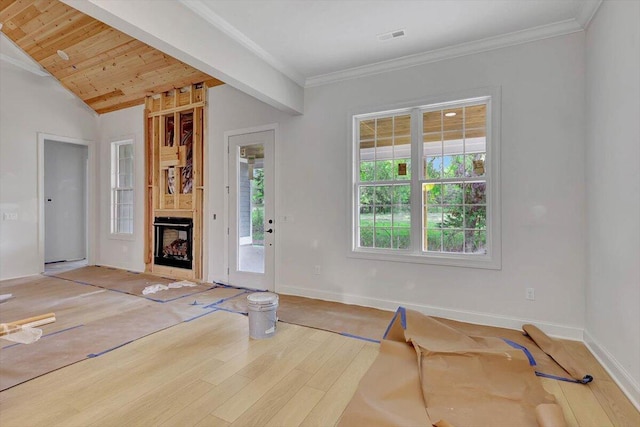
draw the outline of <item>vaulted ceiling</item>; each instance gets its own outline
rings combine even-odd
[[[3,25],[1,31],[64,86],[84,101],[87,105],[100,114],[142,104],[146,96],[205,81],[209,87],[222,84],[222,82],[87,15],[57,0],[0,0],[0,21]]]

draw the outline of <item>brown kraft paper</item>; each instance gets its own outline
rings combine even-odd
[[[347,407],[340,422],[340,426],[369,425],[373,426],[432,425],[434,419],[440,426],[451,425],[459,427],[467,426],[538,426],[536,411],[537,405],[555,403],[554,397],[545,391],[523,352],[510,346],[498,338],[468,336],[457,329],[420,313],[399,308],[381,344],[380,354],[361,382],[354,398]],[[417,409],[420,404],[424,415]],[[412,358],[407,349],[413,352]]]
[[[551,338],[534,325],[527,324],[522,327],[525,333],[547,354],[552,358],[570,374],[577,381],[585,384],[592,381],[593,377],[587,373],[585,368],[580,365],[576,360],[572,358],[561,343]]]

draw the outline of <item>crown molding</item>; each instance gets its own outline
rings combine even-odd
[[[311,77],[306,79],[304,88],[319,86],[340,81],[404,69],[415,66],[473,54],[517,45],[539,40],[568,34],[576,32],[583,31],[583,27],[574,19],[570,19],[551,24],[470,42],[403,57],[396,59],[348,69],[336,72]]]
[[[51,75],[39,67],[23,61],[12,57],[2,53],[0,53],[0,61],[8,63],[41,77],[47,77]]]
[[[586,30],[597,11],[602,4],[603,0],[583,0],[583,4],[576,17],[576,21]]]
[[[199,15],[216,28],[235,41],[263,60],[271,66],[282,73],[301,86],[304,86],[305,79],[301,74],[291,67],[281,62],[221,17],[206,6],[203,0],[179,0],[179,2]]]

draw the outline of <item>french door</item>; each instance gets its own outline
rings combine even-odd
[[[271,130],[230,136],[228,140],[228,174],[229,193],[228,204],[228,276],[227,280],[230,285],[264,290],[274,290],[274,251],[276,227],[274,212],[274,146],[275,132]]]

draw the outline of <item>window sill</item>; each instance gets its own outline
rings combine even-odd
[[[495,256],[493,258],[487,255],[460,255],[438,254],[431,254],[427,255],[410,253],[397,253],[381,250],[372,250],[352,249],[347,256],[351,258],[365,259],[381,261],[401,262],[408,263],[434,265],[456,267],[501,270],[501,261],[499,257]]]
[[[134,233],[130,234],[114,233],[110,233],[109,235],[109,239],[117,240],[130,241],[135,241]]]

